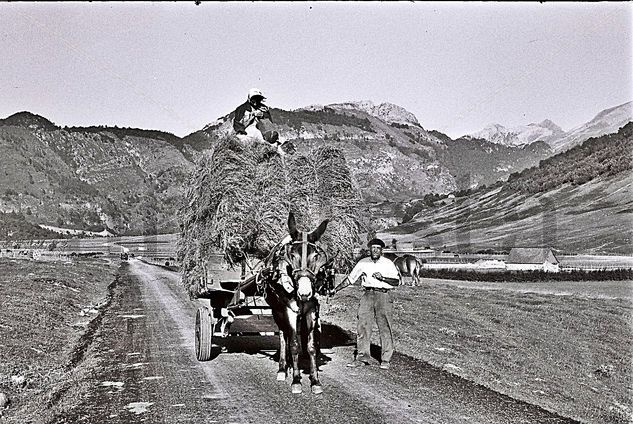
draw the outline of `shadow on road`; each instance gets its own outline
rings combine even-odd
[[[254,336],[232,335],[225,338],[216,337],[212,340],[214,344],[210,360],[213,360],[221,354],[242,353],[253,355],[260,355],[269,357],[273,362],[278,362],[279,358],[279,340],[277,335],[273,336]],[[322,323],[321,326],[319,353],[317,360],[318,366],[324,365],[331,361],[329,354],[324,353],[323,350],[327,350],[337,347],[355,345],[355,336],[335,325]],[[309,369],[309,357],[305,351],[305,340],[301,344],[299,363],[301,369],[307,373]]]

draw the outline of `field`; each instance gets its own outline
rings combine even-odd
[[[21,416],[21,422],[46,422],[58,406],[57,402],[62,393],[71,388],[76,378],[73,366],[82,359],[87,334],[94,330],[98,322],[99,310],[107,301],[108,287],[114,280],[118,263],[110,263],[100,260],[82,258],[67,262],[40,262],[21,260],[0,259],[0,296],[2,307],[0,311],[0,392],[8,396],[12,407],[7,411],[0,410],[0,422],[15,423],[11,416]]]
[[[420,359],[505,394],[585,422],[594,423],[627,423],[632,421],[633,372],[631,362],[633,343],[631,324],[633,282],[584,282],[575,288],[571,282],[551,283],[549,289],[542,283],[486,283],[426,280],[418,287],[400,286],[394,294],[394,338],[397,351]],[[361,293],[358,287],[349,287],[323,304],[322,319],[355,333],[356,311]],[[378,344],[376,329],[373,341]]]
[[[626,423],[631,421],[633,371],[631,363],[632,344],[633,282],[487,283],[425,279],[419,287],[401,286],[395,293],[394,335],[397,351],[422,360],[497,391],[587,423]],[[0,423],[16,423],[14,416],[28,417],[29,421],[45,422],[58,410],[72,405],[61,405],[59,399],[73,399],[63,393],[81,389],[74,386],[83,379],[72,366],[82,359],[85,338],[99,323],[99,311],[108,299],[110,285],[115,279],[117,261],[111,264],[95,259],[75,259],[73,263],[5,260],[0,260],[0,296],[3,306],[0,310],[0,391],[10,397],[12,403]],[[322,319],[355,333],[356,311],[361,292],[358,287],[349,287],[327,301],[322,299]],[[394,367],[399,366],[396,356]]]

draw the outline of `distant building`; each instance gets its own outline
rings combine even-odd
[[[552,250],[553,249],[541,247],[521,248],[511,248],[506,264],[506,269],[510,271],[530,271],[534,270],[550,272],[560,272],[560,265],[558,260]]]
[[[502,261],[498,260],[490,259],[479,259],[475,264],[476,267],[480,269],[501,270],[505,270],[507,267],[506,263]]]

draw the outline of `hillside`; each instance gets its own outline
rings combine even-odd
[[[616,133],[588,139],[581,145],[574,147],[562,154],[558,154],[540,162],[538,167],[527,169],[521,172],[511,174],[504,188],[508,190],[515,190],[530,193],[544,192],[561,186],[566,183],[579,185],[603,175],[606,177],[630,171],[633,148],[633,121],[623,127]]]
[[[160,131],[100,126],[80,127],[62,127],[43,117],[27,112],[20,112],[0,121],[0,153],[3,158],[3,170],[0,174],[0,212],[31,211],[23,216],[30,223],[97,232],[107,228],[115,233],[127,235],[178,232],[174,214],[182,200],[183,185],[197,158],[232,130],[231,113],[183,138]],[[411,199],[421,198],[430,193],[446,193],[475,188],[507,179],[511,174],[533,166],[550,155],[551,151],[545,143],[533,143],[525,147],[505,146],[478,139],[453,139],[437,131],[427,131],[413,114],[399,106],[387,103],[377,104],[367,101],[307,107],[291,111],[272,109],[274,119],[282,138],[295,144],[300,154],[320,145],[334,145],[342,151],[365,201],[371,209],[376,229],[392,226],[402,217]]]
[[[632,186],[633,122],[614,134],[588,140],[580,146],[541,162],[540,166],[512,175],[508,182],[487,190],[479,190],[467,196],[457,197],[453,203],[439,206],[427,206],[420,210],[411,221],[380,233],[386,239],[396,238],[400,241],[415,241],[424,245],[467,251],[475,251],[484,249],[505,250],[513,246],[551,246],[558,250],[591,253],[608,253],[633,254],[633,205]]]
[[[601,111],[590,121],[575,128],[567,132],[564,137],[549,141],[548,144],[557,152],[564,151],[580,144],[585,140],[592,137],[598,137],[604,134],[615,133],[622,127],[633,120],[633,102],[627,102],[627,103]]]
[[[521,147],[514,147],[493,143],[480,139],[474,139],[460,138],[450,143],[450,147],[440,151],[440,160],[456,178],[458,189],[466,189],[479,187],[483,185],[490,185],[498,181],[507,179],[513,170],[518,171],[538,165],[539,161],[548,157],[553,152],[545,142],[537,142]]]
[[[11,240],[34,239],[47,239],[64,238],[64,236],[49,230],[41,228],[28,222],[22,214],[18,213],[4,213],[0,212],[0,240]]]
[[[156,132],[148,134],[121,129],[97,128],[62,128],[52,125],[39,126],[40,117],[21,114],[18,121],[13,116],[2,121],[0,128],[0,154],[3,158],[3,170],[0,174],[0,212],[29,211],[25,219],[34,224],[47,224],[70,228],[99,231],[107,227],[120,233],[139,234],[176,229],[175,225],[169,222],[179,201],[184,179],[192,165],[183,152],[194,150],[186,146],[176,147],[168,141],[156,137]]]
[[[344,151],[366,201],[371,203],[392,202],[403,202],[430,192],[449,192],[507,178],[511,173],[532,166],[552,152],[545,146],[532,149],[498,146],[482,141],[465,146],[436,131],[427,131],[420,125],[414,115],[395,105],[387,104],[374,105],[368,101],[316,106],[311,106],[291,111],[272,109],[273,117],[280,130],[280,138],[294,143],[300,151],[321,144],[335,144]],[[190,136],[198,142],[207,139],[211,143],[230,132],[232,115],[227,115],[206,126],[204,130]],[[473,167],[471,160],[462,160],[463,155],[476,154],[478,167]]]

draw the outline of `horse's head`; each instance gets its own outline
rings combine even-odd
[[[297,229],[294,215],[290,212],[288,220],[288,230],[293,241],[286,246],[286,260],[292,272],[292,277],[298,297],[303,301],[307,301],[312,298],[315,293],[319,291],[318,284],[322,283],[322,279],[316,278],[324,266],[328,261],[325,251],[315,244],[325,232],[329,221],[326,218],[313,232],[304,232]]]

